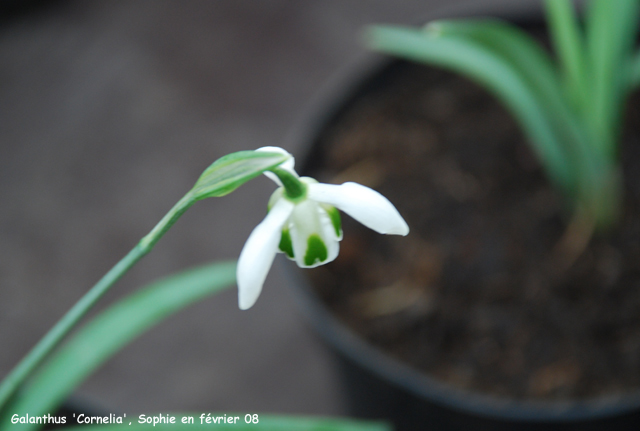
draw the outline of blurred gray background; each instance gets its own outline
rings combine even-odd
[[[366,23],[417,23],[444,7],[457,7],[465,0],[377,1],[348,0],[82,1],[55,0],[35,2],[2,2],[0,22],[0,376],[4,376],[81,295],[137,243],[191,186],[205,167],[226,153],[269,145],[281,146],[325,82],[365,52],[358,37]],[[164,322],[118,354],[80,388],[78,395],[108,411],[128,413],[180,411],[265,412],[337,415],[345,414],[340,384],[332,369],[330,357],[306,325],[280,271],[273,270],[261,297],[251,311],[238,311],[235,288],[207,300]],[[148,282],[175,271],[219,259],[236,259],[247,236],[263,216],[273,184],[265,178],[254,181],[228,196],[197,203],[157,245],[156,249],[118,283],[102,302],[99,309]],[[286,148],[295,155],[301,151],[293,141]],[[517,0],[490,3],[522,3]]]

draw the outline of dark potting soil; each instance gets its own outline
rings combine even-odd
[[[559,196],[550,187],[517,124],[495,99],[471,82],[447,72],[400,62],[381,85],[352,105],[322,136],[312,164],[320,167],[308,174],[326,182],[356,181],[374,188],[393,201],[412,229],[407,237],[384,236],[373,232],[344,215],[344,238],[338,260],[309,272],[317,292],[339,318],[373,344],[414,367],[458,387],[518,399],[573,399],[620,393],[640,389],[640,97],[632,98],[627,111],[625,136],[621,148],[625,189],[624,207],[618,225],[610,233],[596,234],[574,263],[559,244],[571,219]]]

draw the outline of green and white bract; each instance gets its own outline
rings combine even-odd
[[[370,188],[350,182],[340,185],[322,184],[309,177],[299,178],[293,169],[295,160],[292,157],[278,167],[295,177],[305,190],[301,196],[290,197],[280,177],[272,172],[264,173],[280,186],[272,195],[269,202],[269,211],[266,217],[251,233],[240,255],[237,270],[237,280],[239,291],[239,308],[248,309],[254,304],[259,296],[267,274],[277,253],[283,252],[301,267],[312,268],[332,261],[337,257],[342,236],[339,209],[366,226],[382,234],[408,235],[409,227],[396,209],[385,197]],[[288,152],[278,147],[265,147],[255,151]]]

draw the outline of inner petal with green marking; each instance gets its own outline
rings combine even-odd
[[[292,242],[289,230],[285,228],[282,232],[281,239],[279,245],[279,250],[284,253],[290,258],[293,259],[294,257],[294,253],[293,249]]]
[[[318,235],[314,234],[308,238],[307,245],[307,251],[304,257],[305,265],[310,266],[316,264],[322,263],[327,260],[328,254],[327,248],[325,244],[321,238]]]
[[[330,219],[335,231],[338,240],[341,240],[342,238],[341,218],[339,210],[333,206],[328,204],[320,203],[321,208],[325,210]]]
[[[286,253],[289,257],[294,259],[300,267],[313,267],[334,260],[338,253],[340,236],[337,235],[342,230],[335,228],[340,226],[334,222],[335,217],[331,216],[324,206],[315,201],[305,200],[297,205],[283,229],[283,234],[280,245],[280,250]],[[287,249],[289,239],[291,247],[290,254]],[[284,232],[288,232],[288,238]]]

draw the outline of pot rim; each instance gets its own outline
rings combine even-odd
[[[340,353],[374,373],[410,392],[441,406],[494,419],[543,422],[574,422],[597,419],[604,419],[640,410],[640,389],[625,393],[608,395],[584,399],[547,401],[510,399],[459,388],[429,376],[390,356],[368,342],[343,323],[324,306],[300,268],[285,264],[286,259],[279,257],[278,262],[291,281],[291,286],[301,286],[293,291],[305,317],[326,342],[336,347]],[[332,76],[311,101],[294,127],[285,140],[286,147],[298,149],[299,158],[304,161],[302,171],[306,169],[320,132],[336,118],[380,75],[392,64],[403,61],[390,59],[371,53],[364,53]],[[490,8],[484,8],[477,3],[469,3],[471,9],[462,7],[446,8],[429,18],[486,15],[487,9],[495,16],[512,20],[540,21],[540,7],[521,6],[504,11],[505,2],[489,1]]]

